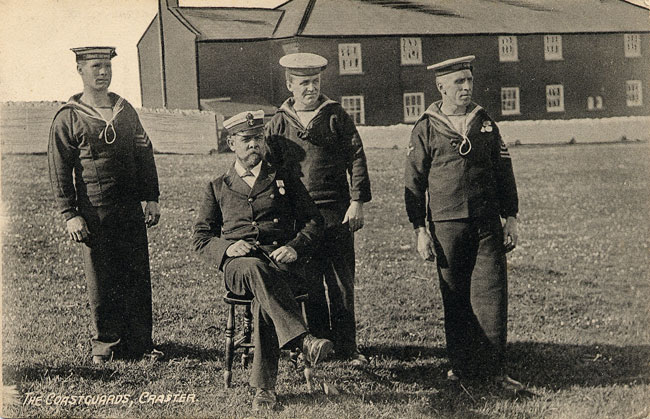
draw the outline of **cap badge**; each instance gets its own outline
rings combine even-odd
[[[246,118],[248,126],[253,126],[254,124],[254,117],[252,113],[248,113],[246,116]]]

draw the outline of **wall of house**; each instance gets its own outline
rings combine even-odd
[[[160,45],[158,19],[154,18],[138,43],[139,74],[140,80],[142,106],[149,108],[159,108],[163,107],[161,76]]]
[[[205,99],[229,97],[236,102],[247,102],[254,98],[263,98],[268,104],[272,95],[270,62],[272,61],[269,49],[270,41],[247,42],[202,42],[198,43],[199,93],[199,98]]]
[[[196,63],[196,36],[165,8],[163,12],[164,55],[167,97],[167,109],[199,109],[197,70]]]
[[[273,72],[272,104],[279,105],[287,96],[283,70],[275,63],[287,50],[317,53],[326,57],[330,63],[323,74],[323,93],[339,101],[342,96],[363,95],[365,104],[365,121],[367,125],[389,125],[403,122],[403,93],[423,91],[426,105],[440,98],[431,72],[426,70],[427,65],[449,58],[472,54],[476,56],[474,100],[482,105],[497,120],[561,119],[643,115],[650,115],[650,73],[645,69],[650,68],[650,34],[641,34],[642,57],[628,58],[624,56],[624,34],[571,34],[562,36],[563,60],[547,62],[544,57],[544,36],[539,34],[518,36],[518,62],[499,62],[498,35],[479,35],[422,37],[422,65],[401,65],[399,37],[333,38],[300,38],[290,41],[276,41],[269,58]],[[338,43],[361,43],[363,74],[339,75]],[[520,115],[501,115],[501,87],[520,87]],[[564,112],[546,112],[546,88],[547,84],[562,84],[564,88]],[[641,80],[643,87],[643,106],[628,107],[626,103],[626,80]],[[587,99],[590,95],[603,97],[603,108],[598,110],[587,110]]]

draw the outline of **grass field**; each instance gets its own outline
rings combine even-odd
[[[340,396],[308,392],[300,374],[283,358],[278,390],[283,409],[276,416],[284,418],[405,418],[428,417],[495,418],[643,418],[650,414],[649,248],[649,144],[585,145],[511,148],[520,194],[520,245],[509,257],[510,292],[509,364],[512,375],[531,386],[532,397],[513,397],[492,387],[470,382],[463,388],[447,384],[441,304],[434,265],[421,262],[415,255],[413,235],[402,204],[404,150],[367,150],[374,196],[366,211],[367,225],[357,236],[357,309],[359,342],[372,361],[366,370],[351,369],[338,362],[325,362],[318,375],[337,384]],[[222,279],[218,273],[205,269],[189,248],[190,230],[204,183],[226,168],[233,156],[157,155],[162,194],[162,224],[149,232],[153,281],[155,340],[168,358],[157,364],[119,361],[98,369],[89,360],[89,317],[79,247],[65,239],[63,219],[55,213],[49,188],[45,156],[14,155],[2,158],[2,189],[7,224],[3,243],[3,384],[16,385],[23,396],[19,405],[4,408],[3,417],[93,417],[250,416],[251,391],[247,384],[247,370],[234,369],[234,388],[226,391],[222,386],[224,312]],[[129,395],[133,403],[65,406],[53,403],[61,395]],[[139,403],[141,394],[194,394],[194,401],[172,401],[156,404]]]

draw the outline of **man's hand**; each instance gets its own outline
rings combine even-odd
[[[359,201],[352,201],[349,206],[343,219],[342,224],[349,223],[349,229],[352,233],[362,228],[364,224],[363,207],[363,202]]]
[[[158,202],[152,201],[147,201],[145,205],[144,211],[145,223],[148,228],[154,226],[159,223],[160,215],[160,211],[159,207]]]
[[[275,261],[279,263],[291,263],[297,260],[298,255],[295,249],[289,246],[282,246],[272,252],[269,256]]]
[[[239,257],[248,255],[254,247],[253,245],[243,240],[239,240],[228,247],[226,251],[226,256],[231,257]]]
[[[90,234],[86,224],[85,219],[79,215],[67,220],[67,230],[71,239],[77,242],[85,242],[89,238]]]
[[[504,237],[504,245],[506,253],[511,251],[516,247],[518,239],[517,226],[517,219],[514,217],[507,217],[506,221],[503,227]]]
[[[417,240],[417,250],[420,255],[424,260],[431,261],[435,261],[434,243],[432,238],[430,234],[425,227],[420,227],[416,230]]]

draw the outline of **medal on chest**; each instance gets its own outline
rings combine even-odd
[[[286,191],[285,188],[284,181],[280,179],[279,179],[277,180],[276,181],[276,186],[278,187],[278,191],[280,195],[285,195]]]

